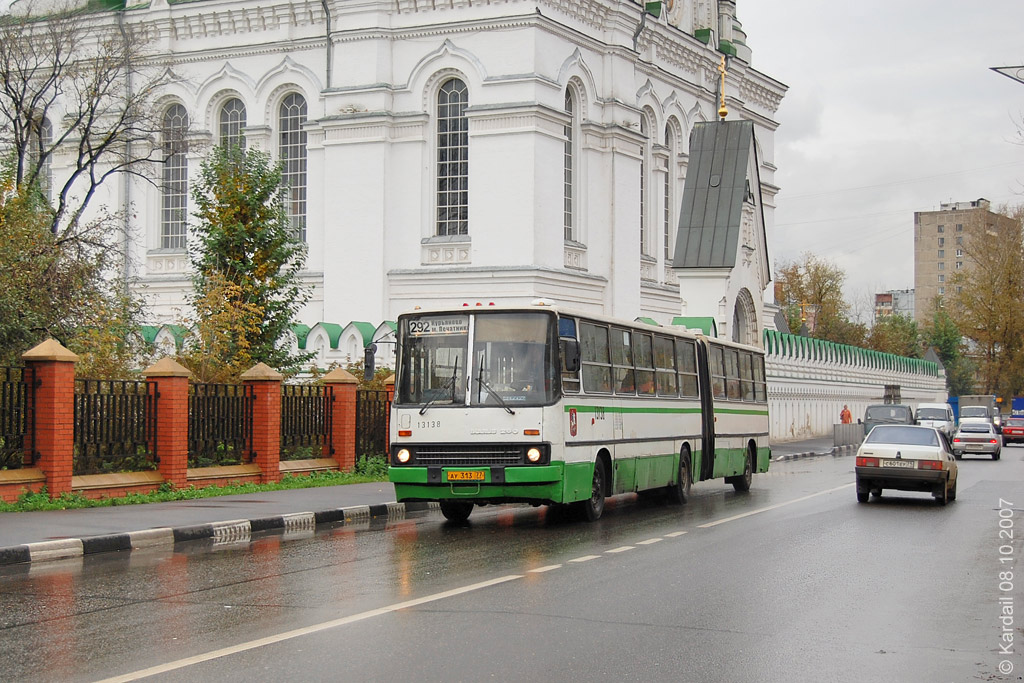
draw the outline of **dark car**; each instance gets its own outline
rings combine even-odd
[[[898,404],[879,404],[866,407],[864,422],[866,434],[870,433],[873,427],[880,424],[890,424],[915,425],[915,420],[912,408],[908,405]]]

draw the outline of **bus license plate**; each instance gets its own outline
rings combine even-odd
[[[485,472],[480,470],[474,471],[455,470],[453,471],[447,471],[447,481],[485,481]]]
[[[882,467],[909,468],[913,468],[916,466],[916,462],[908,460],[882,460]]]

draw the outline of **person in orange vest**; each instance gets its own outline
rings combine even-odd
[[[852,414],[845,403],[840,415],[840,420],[842,424],[848,424],[852,423]]]

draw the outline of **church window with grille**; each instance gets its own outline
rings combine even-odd
[[[299,241],[306,241],[307,197],[307,134],[303,127],[307,119],[307,106],[305,98],[297,93],[290,93],[281,103],[279,113],[280,138],[279,145],[279,157],[283,167],[282,182],[287,189],[286,207],[294,237]]]
[[[437,211],[436,232],[438,236],[468,235],[468,120],[466,114],[468,103],[468,87],[459,79],[448,79],[440,88],[437,99],[437,146],[436,150],[437,166]]]
[[[186,248],[187,226],[188,169],[187,164],[187,132],[189,124],[189,118],[185,106],[175,103],[166,110],[163,117],[161,133],[164,159],[162,171],[161,242],[161,247],[167,249],[182,249]]]

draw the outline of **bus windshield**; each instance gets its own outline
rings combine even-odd
[[[545,313],[475,313],[462,315],[436,314],[403,317],[399,331],[401,358],[396,387],[396,403],[400,405],[443,406],[491,406],[512,410],[517,407],[547,405],[555,400],[558,380],[554,317]],[[472,354],[468,350],[471,336],[473,341]]]

